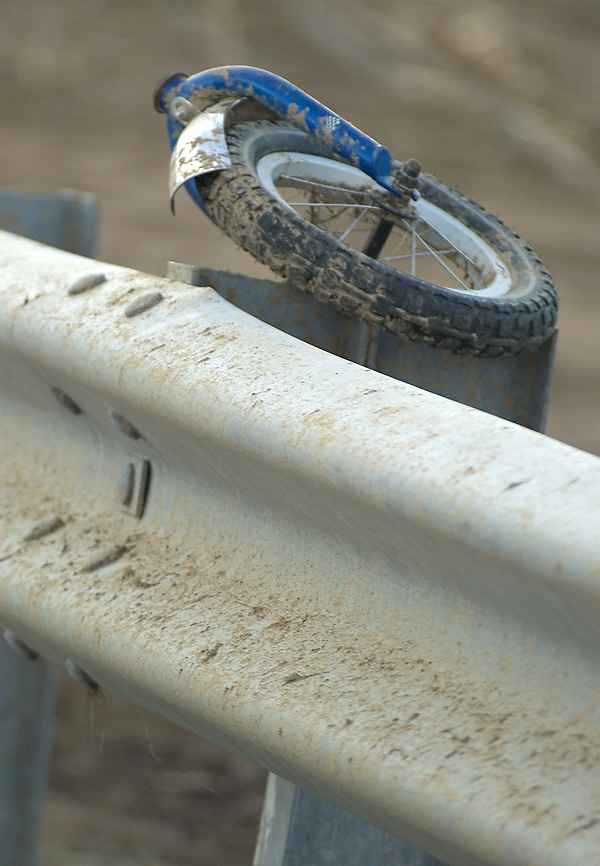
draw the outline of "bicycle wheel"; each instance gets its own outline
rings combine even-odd
[[[337,160],[312,138],[286,122],[258,121],[237,124],[227,129],[227,141],[232,163],[229,169],[200,176],[196,184],[209,216],[238,244],[278,274],[343,311],[405,337],[459,353],[488,356],[525,351],[545,341],[553,332],[558,304],[551,280],[538,258],[510,229],[475,203],[426,174],[419,178],[420,199],[407,211],[400,208],[400,200],[355,167]]]

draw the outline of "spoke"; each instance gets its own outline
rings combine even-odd
[[[415,231],[414,233],[419,240],[436,259],[439,263],[453,278],[456,281],[468,292],[472,291],[445,263],[433,248]]]
[[[446,236],[436,227],[432,226],[428,223],[421,217],[419,220],[432,229],[453,248],[453,250],[463,257],[471,264],[475,267],[477,267],[476,263],[453,243],[450,239]]]
[[[366,205],[356,202],[351,203],[331,202],[285,202],[291,206],[318,207],[352,208],[357,208],[359,207],[364,210],[382,210],[378,205]]]
[[[303,165],[295,165],[290,161],[287,165],[289,171],[298,171],[300,176],[273,173],[272,180],[277,188],[276,193],[289,207],[299,211],[312,210],[303,217],[341,242],[348,240],[352,245],[378,259],[414,276],[425,267],[418,260],[428,258],[435,261],[448,275],[461,290],[471,293],[481,271],[486,265],[486,252],[475,243],[475,233],[455,220],[446,220],[436,214],[444,209],[428,203],[421,214],[418,204],[416,209],[399,210],[392,207],[384,190],[376,183],[365,177],[363,183],[360,177],[330,168],[315,160],[313,165],[307,156]],[[382,241],[378,234],[378,226],[392,221],[395,230]],[[357,235],[368,237],[365,242],[354,244]],[[470,256],[459,247],[463,244],[471,251]],[[449,285],[440,273],[441,285]],[[298,200],[305,193],[307,201]],[[379,258],[384,249],[387,255]],[[283,164],[279,162],[279,170],[283,170]],[[438,219],[443,230],[437,227]]]
[[[360,200],[348,201],[305,202],[295,201],[286,203],[291,207],[354,209],[360,208],[360,212],[354,221],[337,239],[343,242],[369,211],[381,211],[381,206],[364,203],[365,199],[371,199],[371,193],[359,190],[281,174],[277,180],[279,186],[288,185],[295,188],[309,190],[318,195],[326,192],[340,193]],[[443,255],[458,254],[476,268],[476,263],[435,226],[431,226],[421,216],[420,221],[426,228],[431,230],[448,244],[449,249],[437,250],[428,243],[420,233],[416,231],[414,223],[409,223],[404,219],[407,235],[410,235],[410,253],[403,255],[393,255],[380,260],[389,262],[411,259],[411,275],[416,276],[416,259],[430,256],[436,259],[440,266],[466,291],[472,291],[469,287],[442,259]],[[332,236],[336,236],[325,216],[317,218]],[[416,246],[417,240],[428,252],[417,252]]]
[[[402,220],[406,229],[403,231],[401,226],[397,223],[396,226],[399,230],[399,233],[395,237],[396,242],[390,251],[391,255],[388,258],[401,257],[403,256],[396,256],[397,251],[401,249],[407,249],[409,236],[411,240],[411,250],[414,245],[414,240],[413,231],[414,227],[412,223],[407,223],[406,220]],[[412,254],[405,257],[410,257]]]
[[[422,257],[430,257],[432,253],[428,252],[419,252],[421,253],[413,252],[409,254],[386,257],[381,258],[380,261],[389,261],[405,259],[410,259]],[[454,249],[450,250],[441,250],[437,251],[440,255],[452,253],[454,252]]]
[[[330,225],[326,216],[321,213],[318,214],[314,213],[310,213],[310,223],[322,229],[325,229],[331,236],[335,238],[335,233],[332,229]]]
[[[321,191],[325,190],[360,196],[370,201],[372,193],[355,188],[338,186],[300,178],[297,178],[285,175],[281,175],[275,180],[276,186],[285,186],[286,184],[300,189],[309,189],[315,191]]]
[[[335,238],[335,233],[331,227],[326,217],[321,217],[321,220],[325,225],[330,235]]]
[[[343,241],[347,236],[356,226],[363,218],[367,210],[366,206],[357,217],[341,236],[338,239],[338,241]]]

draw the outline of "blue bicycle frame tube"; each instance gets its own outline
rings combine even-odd
[[[156,94],[156,107],[167,114],[172,99],[182,97],[193,102],[195,98],[215,103],[224,98],[234,96],[254,99],[284,119],[311,135],[344,161],[357,167],[387,190],[399,196],[402,192],[394,187],[391,173],[392,159],[388,150],[288,81],[268,71],[246,66],[230,66],[211,69],[189,77],[183,75],[171,77]],[[177,120],[168,115],[168,131],[172,149],[183,128]],[[188,181],[186,187],[196,202],[201,206],[194,184]]]

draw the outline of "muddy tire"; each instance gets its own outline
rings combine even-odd
[[[558,303],[551,279],[536,255],[503,223],[455,190],[424,174],[419,179],[419,219],[410,221],[387,210],[388,204],[397,209],[397,201],[358,170],[336,160],[307,134],[284,122],[258,121],[234,125],[226,132],[232,168],[198,177],[197,190],[210,216],[234,241],[281,276],[342,311],[411,340],[462,353],[491,357],[530,350],[552,336]],[[334,217],[347,212],[368,223],[370,237],[361,248],[354,248],[347,239],[349,229],[337,234],[329,227]],[[404,255],[381,256],[381,244],[372,242],[377,231],[387,233],[389,223],[405,236],[397,250],[413,249]],[[440,273],[440,283],[415,273],[427,256]],[[310,198],[303,202],[285,200],[283,187],[291,187],[293,200],[311,190]],[[415,252],[415,234],[420,243],[422,252]]]

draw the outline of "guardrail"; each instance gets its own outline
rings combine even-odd
[[[110,690],[244,755],[271,771],[453,866],[596,863],[600,846],[599,711],[599,460],[532,431],[431,394],[298,341],[230,304],[215,291],[84,259],[3,234],[0,243],[0,352],[3,503],[0,560],[0,619],[17,645],[67,668],[87,684]]]

